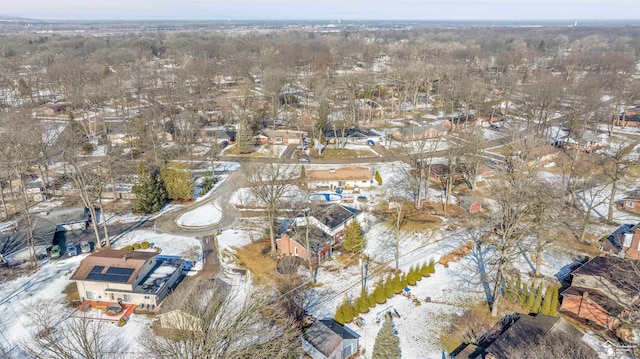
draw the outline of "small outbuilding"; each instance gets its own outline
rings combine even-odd
[[[468,197],[464,197],[460,198],[459,203],[460,207],[461,207],[467,211],[472,214],[476,213],[482,210],[482,204],[478,201],[472,198]]]

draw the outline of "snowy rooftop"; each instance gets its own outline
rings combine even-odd
[[[157,261],[158,263],[154,269],[134,288],[134,292],[158,294],[169,281],[176,271],[180,270],[181,265],[183,262],[182,260],[158,256]]]

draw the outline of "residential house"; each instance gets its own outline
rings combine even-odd
[[[172,329],[194,331],[202,331],[202,319],[198,317],[197,308],[184,304],[186,300],[191,299],[192,296],[203,295],[202,291],[198,291],[203,287],[201,282],[209,279],[199,278],[194,280],[182,282],[182,284],[176,288],[172,295],[172,300],[162,305],[161,311],[157,316],[160,322],[160,327],[164,329]],[[230,285],[222,280],[216,278],[212,280],[213,286],[213,291],[207,291],[206,295],[212,295],[226,297],[230,291]],[[205,282],[205,288],[210,288]]]
[[[391,137],[395,140],[403,142],[421,140],[430,139],[443,136],[447,134],[447,129],[444,125],[440,124],[435,125],[413,126],[406,127],[399,129],[394,129],[391,133]]]
[[[75,281],[80,298],[89,301],[110,301],[114,302],[120,300],[127,303],[147,306],[153,310],[166,296],[169,291],[182,277],[182,260],[168,257],[158,256],[156,252],[103,249],[93,253],[80,262],[79,266],[70,279]]]
[[[315,170],[306,170],[304,179],[308,188],[314,189],[321,188],[335,189],[338,188],[345,188],[349,189],[354,188],[370,188],[373,184],[372,180],[373,178],[371,170],[365,167],[341,167],[343,168]]]
[[[640,214],[640,198],[625,198],[623,201],[622,206],[623,210],[625,210],[634,213]]]
[[[621,226],[606,239],[600,247],[600,249],[604,254],[613,255],[623,258],[628,258],[634,260],[640,259],[640,223],[635,225],[626,224]]]
[[[338,143],[339,144],[345,144],[349,143],[366,145],[370,141],[379,141],[382,135],[382,134],[374,130],[365,128],[333,128],[323,131],[322,134],[327,143],[332,144]]]
[[[277,241],[277,246],[279,251],[284,254],[296,256],[303,258],[309,257],[313,264],[319,264],[332,254],[334,246],[341,241],[345,234],[347,225],[358,216],[361,212],[355,209],[337,204],[321,205],[312,211],[307,217],[302,216],[294,218],[286,222]],[[307,234],[309,241],[309,248],[307,248]]]
[[[346,326],[340,324],[329,318],[316,321],[303,331],[301,340],[303,349],[306,353],[314,359],[346,359],[351,357],[357,353],[359,344],[359,335]]]
[[[538,147],[532,149],[529,154],[529,160],[527,163],[529,167],[540,166],[546,166],[550,164],[557,158],[561,151],[558,148],[548,144]]]
[[[634,314],[628,309],[640,305],[640,293],[638,283],[640,283],[640,275],[637,270],[639,263],[632,260],[609,256],[599,256],[592,259],[572,272],[571,277],[571,286],[561,293],[561,304],[560,311],[570,314],[606,329],[613,330],[618,327],[621,322],[627,320]]]
[[[464,165],[455,166],[452,176],[451,173],[450,166],[443,164],[435,163],[431,165],[430,178],[433,180],[446,181],[451,175],[453,180],[464,178],[465,173],[465,169]]]
[[[206,127],[199,130],[200,141],[205,143],[212,144],[217,144],[222,146],[227,145],[235,141],[236,131]]]
[[[564,340],[580,341],[583,334],[563,319],[559,317],[538,314],[534,316],[528,315],[518,315],[507,317],[488,332],[489,335],[484,335],[479,343],[463,344],[452,353],[450,357],[458,359],[510,359],[512,351],[517,350],[525,353],[531,349],[535,349],[536,345],[545,339],[562,336]]]
[[[468,212],[472,214],[474,214],[482,210],[482,204],[478,201],[472,198],[468,197],[461,197],[459,200],[459,206],[466,210]]]
[[[260,144],[288,145],[299,145],[303,143],[303,140],[306,136],[306,132],[302,131],[288,130],[263,130],[261,134],[266,138],[261,137]]]

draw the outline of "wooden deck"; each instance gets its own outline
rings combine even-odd
[[[93,301],[84,301],[78,306],[70,316],[79,318],[110,321],[117,322],[122,318],[127,319],[133,312],[138,305],[122,303],[123,311],[115,315],[106,314],[105,309],[110,305],[117,304],[117,302]]]

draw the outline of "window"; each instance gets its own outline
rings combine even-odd
[[[150,299],[150,296],[144,296],[144,299],[148,299],[146,300]]]
[[[298,256],[298,247],[294,247],[294,252],[295,256]]]
[[[130,294],[124,294],[123,297],[124,297],[123,300],[124,302],[128,302],[128,303],[132,302],[132,298]]]
[[[86,299],[93,300],[95,299],[95,296],[93,291],[86,291]]]
[[[631,201],[627,201],[627,206],[630,208],[634,208],[635,206],[635,202]]]

